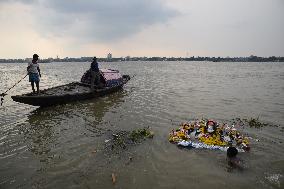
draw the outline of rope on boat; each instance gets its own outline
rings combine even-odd
[[[3,105],[4,97],[5,96],[8,94],[5,94],[13,88],[25,78],[27,78],[25,77],[29,74],[26,74],[26,75],[11,87],[3,93],[1,94],[0,95],[1,107]]]

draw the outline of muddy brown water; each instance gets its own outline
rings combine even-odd
[[[284,63],[233,63],[193,62],[114,62],[99,64],[104,68],[119,69],[123,74],[136,75],[122,90],[105,97],[46,108],[40,108],[13,102],[9,96],[29,92],[31,89],[27,79],[11,90],[0,109],[0,188],[137,188],[272,188],[284,188],[284,136]],[[221,151],[194,149],[189,150],[177,148],[174,144],[168,143],[168,133],[184,121],[203,117],[211,118],[219,121],[226,122],[238,117],[243,118],[259,117],[261,121],[277,125],[279,127],[266,127],[258,129],[245,127],[241,131],[252,137],[250,152],[238,154],[245,161],[245,170],[227,172],[226,154]],[[84,71],[89,68],[89,63],[50,63],[40,65],[42,72],[40,87],[43,89],[79,80]],[[130,145],[120,150],[112,150],[107,146],[113,134],[149,126],[155,133],[154,138],[142,142],[136,145]],[[0,64],[0,92],[10,87],[25,75],[26,64],[16,64]],[[114,173],[116,182],[111,181]]]

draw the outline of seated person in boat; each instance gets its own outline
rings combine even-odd
[[[95,57],[94,57],[92,62],[91,65],[90,72],[91,70],[91,89],[93,92],[95,84],[97,87],[98,88],[102,88],[103,86],[103,85],[100,81],[100,72],[98,66],[97,58]]]
[[[39,84],[41,75],[40,70],[38,63],[37,64],[38,58],[39,57],[36,53],[35,55],[34,53],[32,62],[29,63],[27,69],[29,77],[29,82],[31,82],[32,89],[33,93],[35,93],[34,84],[35,83],[36,83],[37,91],[38,94],[39,92]]]

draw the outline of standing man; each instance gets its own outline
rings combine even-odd
[[[34,53],[32,62],[29,63],[27,69],[29,77],[29,82],[31,82],[32,89],[33,93],[35,93],[34,84],[35,82],[36,84],[37,90],[37,94],[39,94],[39,83],[41,75],[40,70],[38,63],[37,64],[38,58],[39,57],[36,53],[35,55]]]
[[[92,62],[91,65],[91,70],[90,68],[91,72],[91,91],[94,91],[94,86],[96,83],[97,88],[99,86],[100,82],[100,74],[98,66],[97,58],[95,57],[94,57]]]

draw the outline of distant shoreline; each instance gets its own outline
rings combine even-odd
[[[115,62],[136,61],[200,61],[221,62],[284,62],[284,57],[277,57],[273,56],[269,57],[263,57],[253,56],[254,55],[247,57],[225,57],[227,58],[219,57],[195,57],[195,56],[184,58],[186,57],[134,57],[126,56],[128,57],[112,58],[98,58],[99,63],[100,62]],[[94,57],[90,57],[72,58],[67,57],[65,58],[54,58],[40,59],[40,63],[62,62],[91,62],[93,58]],[[27,58],[23,59],[0,59],[0,63],[26,63],[31,61],[31,58]]]

